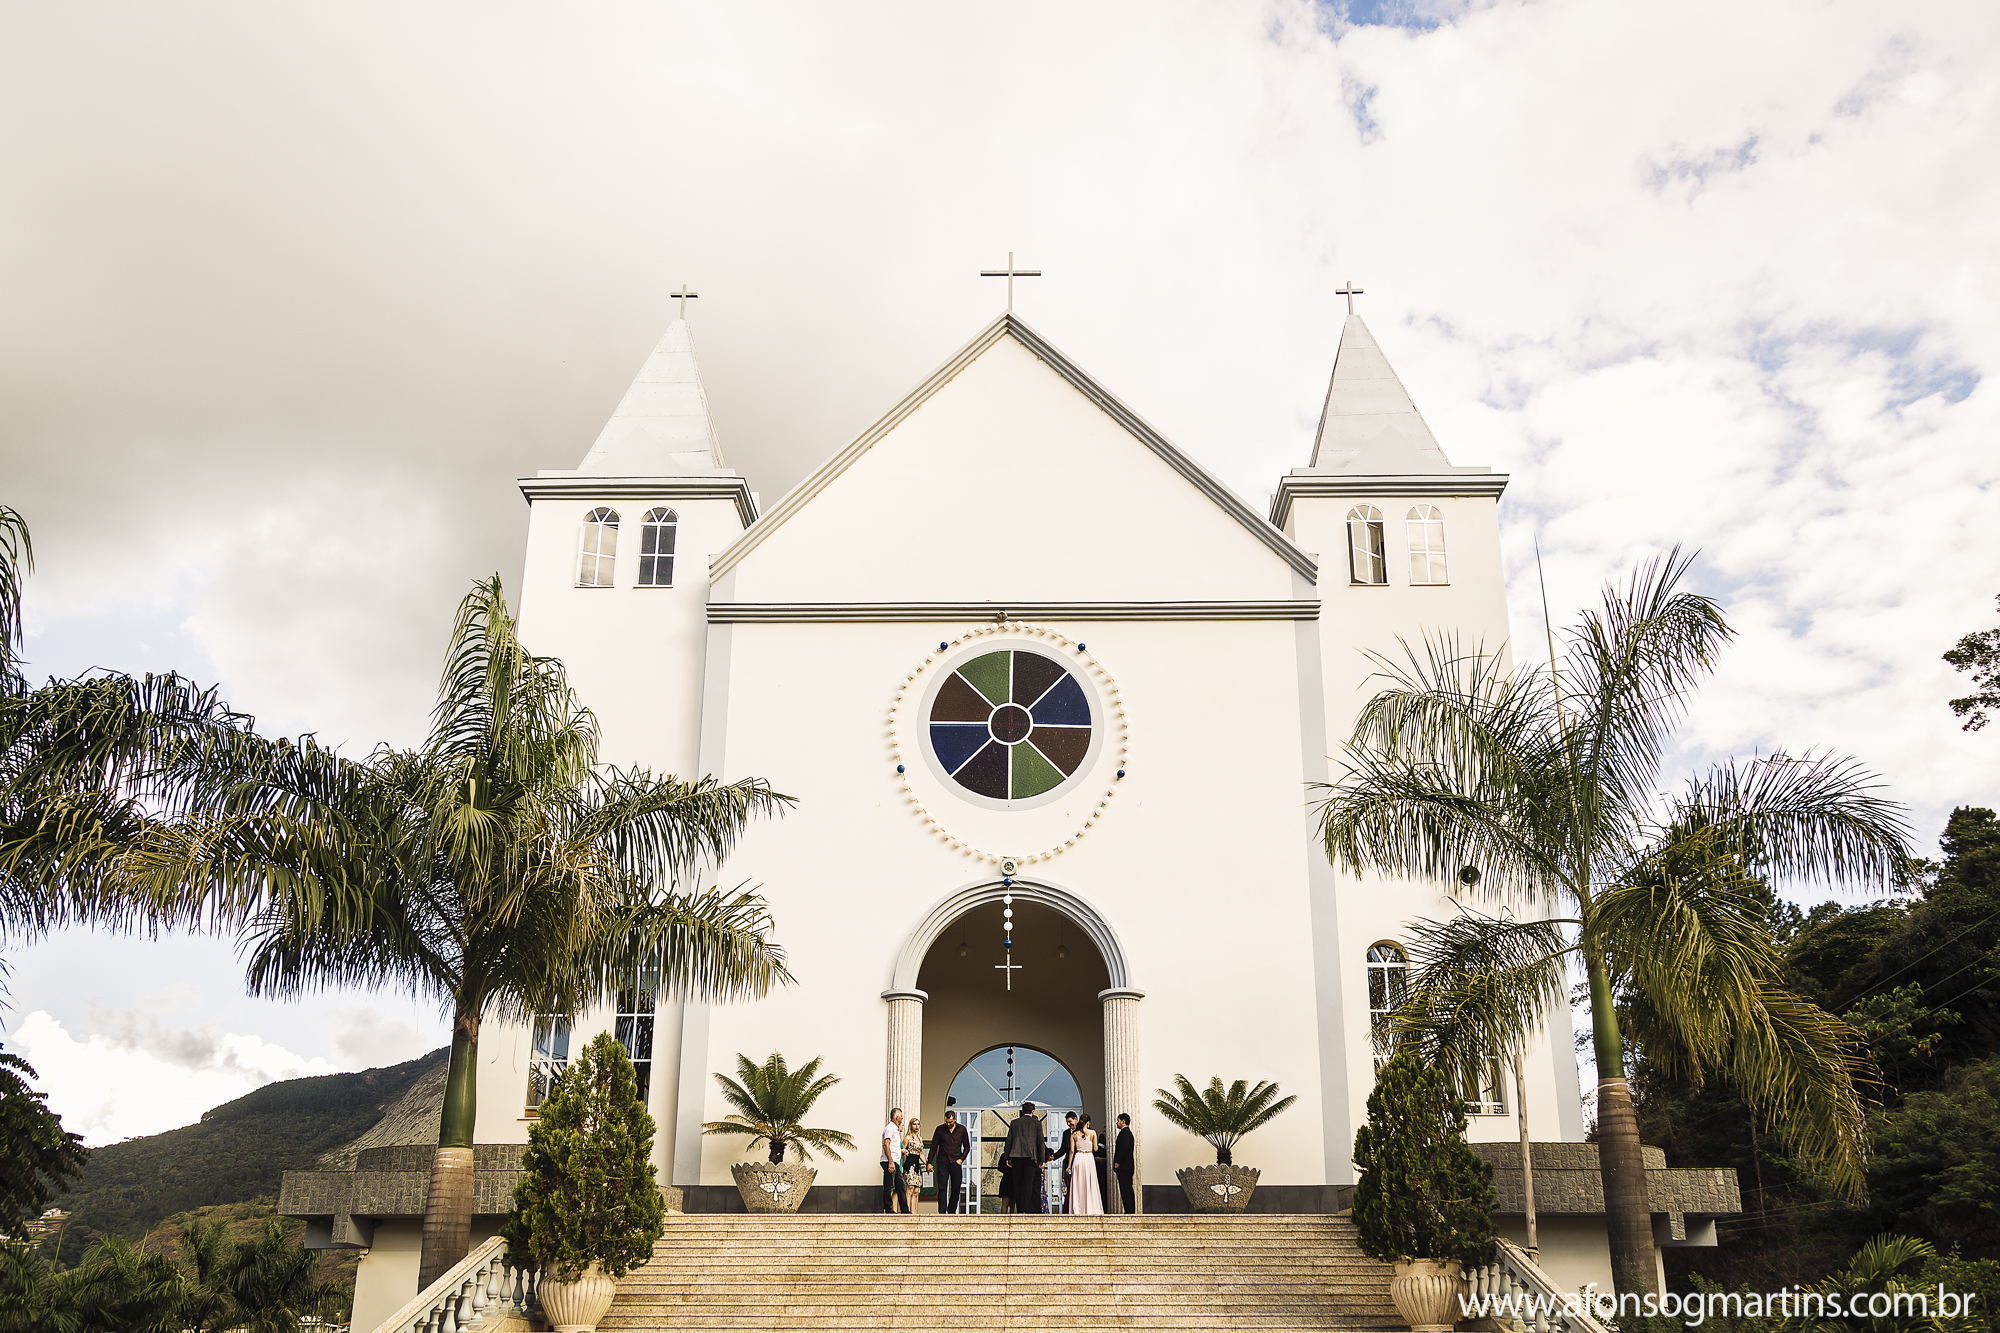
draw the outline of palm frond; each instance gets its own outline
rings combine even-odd
[[[0,505],[0,683],[19,680],[19,650],[24,643],[20,608],[24,575],[33,571],[34,559],[31,535],[25,519],[11,507]]]
[[[1157,1088],[1154,1108],[1170,1123],[1206,1140],[1221,1153],[1232,1149],[1242,1138],[1296,1103],[1296,1096],[1275,1100],[1280,1089],[1277,1083],[1260,1081],[1253,1087],[1240,1078],[1225,1088],[1220,1077],[1212,1077],[1205,1089],[1198,1090],[1183,1074],[1175,1077],[1177,1092]]]
[[[1818,884],[1848,882],[1864,887],[1887,887],[1909,857],[1909,829],[1902,806],[1879,795],[1881,780],[1849,756],[1807,753],[1796,757],[1780,753],[1742,763],[1723,763],[1692,782],[1672,806],[1671,825],[1700,831],[1763,874]]]
[[[1407,1000],[1393,1011],[1389,1025],[1396,1044],[1412,1043],[1427,1061],[1449,1068],[1460,1087],[1477,1087],[1480,1065],[1486,1058],[1522,1051],[1567,999],[1566,959],[1572,948],[1562,934],[1566,922],[1555,920],[1516,921],[1461,908],[1461,914],[1443,922],[1419,918],[1408,931],[1409,985]]]

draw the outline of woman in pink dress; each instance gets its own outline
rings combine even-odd
[[[1069,1211],[1074,1215],[1103,1215],[1105,1210],[1096,1175],[1094,1154],[1097,1147],[1097,1134],[1091,1126],[1091,1117],[1086,1113],[1080,1116],[1075,1136],[1072,1141],[1067,1194],[1070,1204]]]

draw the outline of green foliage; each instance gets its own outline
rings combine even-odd
[[[622,1045],[609,1033],[599,1034],[558,1078],[531,1131],[512,1211],[502,1231],[512,1252],[527,1254],[557,1281],[573,1281],[594,1261],[613,1279],[646,1262],[663,1228],[664,1203],[649,1159],[656,1126],[638,1095],[634,1070]]]
[[[1899,1092],[1903,1087],[1906,1068],[1920,1069],[1934,1068],[1946,1028],[1962,1021],[1957,1014],[1929,1008],[1922,1003],[1923,986],[1916,982],[1857,1001],[1842,1016],[1853,1025],[1872,1050],[1877,1064]]]
[[[205,1112],[199,1123],[94,1149],[64,1206],[71,1213],[62,1238],[62,1259],[73,1263],[95,1235],[112,1233],[137,1241],[168,1217],[197,1208],[276,1197],[285,1170],[312,1170],[320,1155],[351,1142],[376,1125],[385,1109],[445,1057],[441,1050],[396,1066],[276,1082]]]
[[[67,1189],[82,1173],[88,1154],[79,1136],[64,1130],[59,1117],[47,1108],[44,1095],[28,1085],[36,1072],[20,1056],[0,1050],[0,1236],[20,1236],[25,1223],[40,1215],[59,1190]]]
[[[1463,1104],[1441,1070],[1412,1051],[1402,1051],[1383,1065],[1367,1103],[1368,1120],[1357,1132],[1353,1151],[1357,1181],[1351,1209],[1362,1251],[1383,1262],[1416,1259],[1481,1263],[1489,1259],[1494,1235],[1493,1213],[1496,1206],[1491,1166],[1473,1153],[1463,1136],[1467,1125]]]
[[[1900,1109],[1871,1116],[1870,1126],[1874,1152],[1868,1167],[1874,1215],[1928,1235],[1947,1245],[1966,1244],[1990,1254],[2000,1236],[2000,1056],[1964,1066],[1939,1090],[1911,1094]]]
[[[1240,1078],[1225,1089],[1221,1077],[1212,1077],[1205,1089],[1199,1090],[1182,1074],[1175,1077],[1178,1093],[1158,1088],[1153,1106],[1168,1122],[1206,1140],[1216,1151],[1218,1165],[1232,1165],[1234,1144],[1296,1103],[1296,1095],[1274,1101],[1280,1089],[1276,1083],[1259,1081],[1253,1088]]]
[[[240,1328],[246,1333],[295,1333],[302,1318],[321,1314],[343,1294],[337,1285],[316,1280],[314,1255],[297,1244],[278,1220],[272,1218],[261,1236],[237,1245],[226,1266],[218,1266],[217,1274],[234,1310],[233,1319],[216,1327]],[[187,1281],[190,1294],[199,1288]]]
[[[836,1147],[855,1148],[855,1143],[845,1132],[805,1127],[803,1121],[821,1095],[840,1081],[839,1076],[818,1074],[822,1059],[817,1056],[796,1071],[789,1070],[783,1054],[774,1051],[761,1066],[738,1053],[738,1077],[735,1081],[718,1072],[714,1075],[725,1101],[735,1109],[735,1113],[704,1125],[704,1134],[749,1136],[746,1149],[754,1149],[759,1142],[769,1142],[769,1161],[783,1162],[787,1143],[797,1143],[801,1160],[810,1161],[809,1148],[818,1148],[837,1161],[843,1161]]]
[[[182,1333],[180,1313],[184,1280],[181,1271],[163,1255],[142,1253],[120,1237],[104,1237],[93,1245],[78,1266],[63,1271],[26,1248],[10,1242],[0,1243],[0,1333]]]
[[[1968,634],[1942,656],[1958,671],[1971,671],[1975,688],[1973,694],[1949,701],[1954,714],[1965,720],[1962,729],[1969,731],[1981,729],[1988,720],[1988,709],[2000,708],[2000,627]]]

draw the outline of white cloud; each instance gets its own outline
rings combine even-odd
[[[273,727],[366,745],[419,732],[449,606],[471,576],[518,569],[524,513],[512,477],[578,460],[669,314],[668,290],[693,281],[704,366],[727,450],[769,501],[896,399],[994,311],[999,292],[971,275],[1009,251],[1049,276],[1020,286],[1025,317],[1253,500],[1304,458],[1340,321],[1339,282],[1361,280],[1364,312],[1454,460],[1512,472],[1504,517],[1520,646],[1540,641],[1529,546],[1539,532],[1559,619],[1614,571],[1676,541],[1704,551],[1697,581],[1726,600],[1742,636],[1695,710],[1681,762],[1806,743],[1854,751],[1885,774],[1931,838],[1953,802],[1994,800],[2000,747],[1955,730],[1943,648],[1990,618],[2000,567],[1991,527],[2000,272],[2000,9],[1981,3],[1476,3],[1126,3],[1018,7],[999,31],[984,13],[892,4],[763,8],[602,4],[587,11],[207,8],[207,24],[134,6],[116,26],[46,10],[0,17],[0,124],[38,127],[5,142],[17,187],[0,219],[10,301],[0,315],[9,501],[28,509],[45,559],[32,589],[38,662],[208,668]]]
[[[148,1015],[129,1012],[109,1016],[111,1031],[93,1032],[80,1041],[44,1010],[28,1014],[7,1041],[38,1071],[38,1085],[70,1131],[80,1133],[92,1147],[195,1123],[205,1111],[274,1081],[338,1072],[336,1067],[320,1059],[305,1060],[256,1036],[204,1030],[163,1030]]]
[[[421,1033],[416,1026],[390,1017],[371,1007],[345,1009],[335,1015],[333,1025],[334,1045],[347,1069],[377,1068],[411,1060],[435,1048],[434,1034]]]

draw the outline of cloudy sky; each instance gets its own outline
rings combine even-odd
[[[1848,749],[1882,773],[1929,843],[1952,805],[2000,797],[2000,733],[1961,734],[1943,702],[1962,687],[1938,654],[1993,618],[2000,577],[1995,498],[2000,9],[1989,3],[1338,3],[1067,0],[1064,4],[524,5],[12,4],[0,14],[0,498],[29,517],[39,558],[27,609],[33,672],[174,668],[212,682],[277,734],[312,729],[355,750],[419,736],[450,608],[474,575],[518,576],[525,514],[514,477],[578,462],[669,317],[673,287],[693,284],[698,346],[724,447],[769,503],[869,422],[997,312],[1000,285],[975,276],[1010,252],[1048,275],[1020,285],[1021,314],[1255,505],[1307,454],[1352,277],[1371,325],[1452,458],[1514,474],[1502,511],[1518,637],[1540,637],[1531,563],[1539,537],[1558,617],[1631,562],[1678,542],[1702,549],[1698,586],[1724,599],[1742,637],[1692,715],[1678,766],[1780,746]],[[227,942],[75,936],[15,949],[7,1040],[39,1063],[56,1105],[95,1142],[168,1127],[269,1078],[406,1059],[440,1039],[437,1018],[395,995],[339,995],[307,1008],[247,1001]]]

